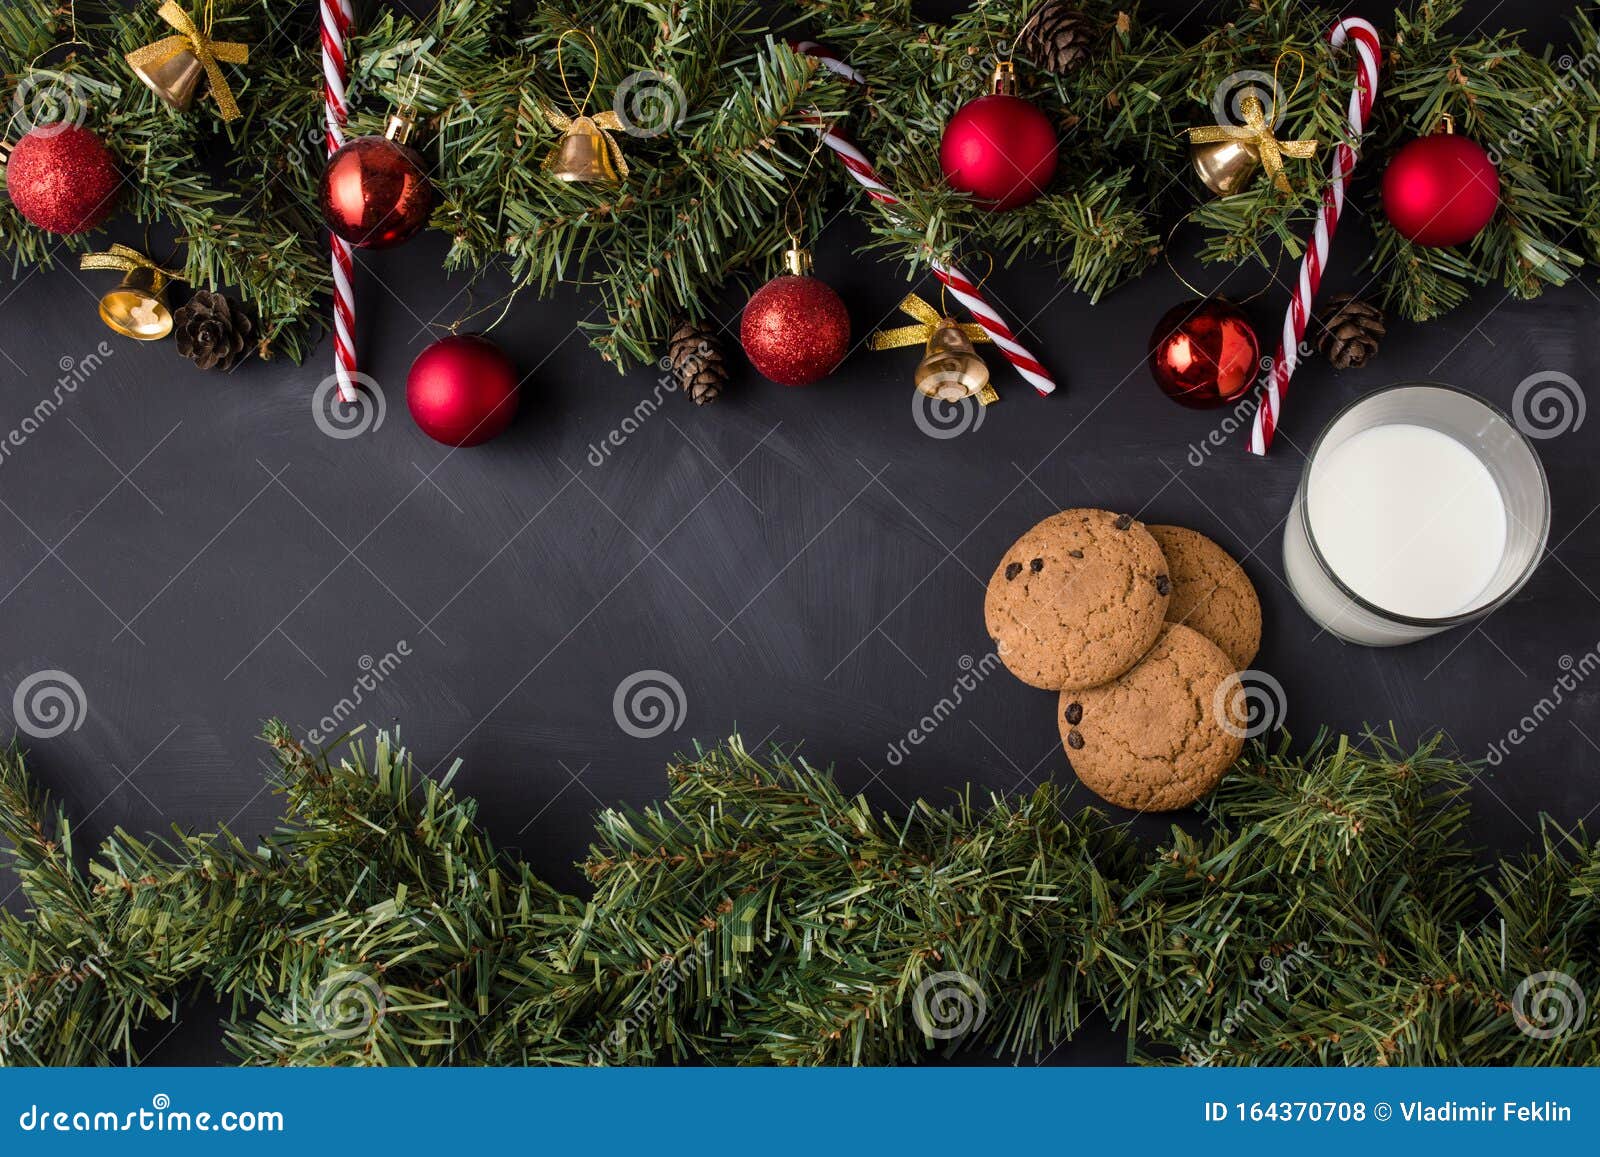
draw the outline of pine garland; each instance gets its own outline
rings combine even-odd
[[[792,752],[753,757],[736,738],[668,768],[670,796],[653,808],[601,812],[584,870],[593,892],[585,899],[552,890],[523,862],[496,851],[476,824],[476,803],[413,770],[411,755],[386,735],[328,757],[305,750],[280,723],[264,731],[278,759],[287,822],[255,848],[224,831],[146,843],[117,830],[83,868],[67,820],[34,787],[17,752],[0,759],[0,818],[30,910],[0,917],[0,1060],[12,1065],[133,1063],[135,1034],[207,991],[230,1004],[229,1045],[244,1064],[905,1064],[963,1045],[1019,1060],[1045,1057],[1096,1016],[1126,1032],[1130,1060],[1155,1064],[1591,1064],[1600,1058],[1600,1017],[1572,1018],[1557,1032],[1539,1032],[1551,1010],[1520,991],[1526,978],[1561,973],[1574,992],[1600,992],[1600,849],[1546,821],[1540,849],[1483,871],[1463,837],[1472,767],[1442,755],[1436,739],[1408,752],[1380,735],[1251,749],[1213,798],[1203,835],[1178,830],[1150,851],[1093,808],[1066,816],[1058,788],[883,816]],[[965,997],[966,1032],[947,1038],[935,992],[954,983]]]
[[[952,111],[983,90],[989,60],[1025,30],[1041,0],[983,0],[943,25],[926,23],[908,0],[798,0],[799,14],[781,28],[738,0],[614,0],[599,23],[581,5],[543,1],[525,16],[512,0],[441,0],[432,17],[377,13],[352,39],[353,132],[380,132],[392,106],[409,101],[422,115],[421,143],[442,196],[432,224],[450,238],[449,270],[508,270],[515,290],[546,295],[574,282],[600,299],[584,329],[601,355],[621,367],[654,358],[680,315],[699,322],[717,312],[727,283],[772,274],[794,224],[815,243],[828,213],[845,207],[870,225],[874,247],[918,269],[936,255],[991,253],[998,262],[1051,261],[1066,285],[1094,301],[1153,266],[1174,223],[1191,213],[1206,260],[1276,266],[1280,246],[1299,256],[1326,164],[1300,164],[1289,195],[1260,180],[1235,196],[1197,204],[1180,131],[1209,121],[1211,92],[1225,76],[1302,52],[1307,72],[1287,107],[1283,135],[1332,143],[1341,135],[1352,74],[1322,43],[1335,11],[1290,0],[1227,0],[1209,32],[1190,43],[1113,0],[1080,0],[1093,41],[1087,60],[1060,77],[1020,62],[1025,91],[1063,130],[1064,165],[1052,192],[1025,208],[996,215],[975,208],[945,188],[936,161],[938,136]],[[1459,305],[1474,286],[1493,284],[1526,299],[1599,259],[1600,40],[1588,9],[1575,6],[1571,46],[1534,55],[1510,33],[1468,30],[1453,0],[1418,0],[1395,9],[1386,41],[1385,77],[1357,188],[1377,235],[1367,262],[1379,301],[1398,317],[1425,322]],[[226,126],[203,96],[187,114],[167,110],[130,75],[120,55],[167,32],[149,4],[15,0],[0,10],[0,64],[9,86],[63,84],[131,173],[125,205],[135,220],[169,228],[192,286],[238,292],[262,316],[262,352],[304,356],[325,323],[329,282],[314,188],[322,167],[314,5],[285,6],[277,0],[217,0],[215,35],[252,44],[251,63],[229,69],[246,116]],[[1498,157],[1504,204],[1491,225],[1468,246],[1435,251],[1408,244],[1381,218],[1372,179],[1398,144],[1435,128],[1444,113]],[[681,90],[682,123],[664,134],[622,138],[634,176],[619,190],[561,184],[540,169],[556,138],[540,106],[568,106],[594,78],[596,107],[606,107],[628,76],[653,69]],[[845,122],[904,201],[894,214],[861,196],[815,148],[815,117]],[[0,244],[18,270],[52,263],[60,246],[0,201]],[[860,92],[775,38],[781,32],[818,38],[840,52],[873,82]],[[567,39],[564,82],[553,51],[562,32],[585,29],[599,49]]]

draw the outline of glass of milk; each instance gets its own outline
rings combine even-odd
[[[1550,500],[1545,474],[1531,443],[1502,412],[1475,395],[1442,384],[1401,384],[1363,397],[1345,407],[1322,432],[1311,450],[1286,524],[1284,554],[1287,581],[1303,609],[1326,630],[1348,642],[1388,647],[1413,641],[1483,616],[1510,599],[1528,579],[1543,555],[1549,532]]]

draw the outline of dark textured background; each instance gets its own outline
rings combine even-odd
[[[229,377],[194,372],[170,346],[124,343],[33,437],[0,464],[0,713],[31,672],[60,668],[82,683],[89,707],[81,729],[32,745],[32,766],[95,841],[117,824],[134,831],[225,822],[246,836],[270,828],[277,813],[257,725],[272,713],[309,728],[355,685],[362,663],[407,642],[411,653],[362,709],[373,724],[398,724],[428,769],[464,760],[458,786],[479,798],[492,835],[571,887],[595,807],[657,797],[672,752],[741,729],[748,741],[793,740],[892,811],[968,781],[1003,790],[1074,778],[1057,740],[1052,698],[997,672],[899,768],[885,754],[985,650],[982,586],[1002,549],[1040,516],[1085,503],[1199,528],[1242,557],[1265,603],[1263,666],[1285,684],[1293,733],[1392,721],[1406,739],[1442,726],[1467,755],[1481,756],[1599,636],[1595,462],[1600,420],[1540,445],[1555,498],[1551,555],[1518,598],[1483,624],[1398,650],[1362,650],[1317,633],[1281,582],[1281,527],[1309,440],[1349,398],[1401,379],[1433,378],[1478,391],[1504,405],[1526,375],[1552,369],[1594,383],[1600,299],[1584,284],[1523,304],[1486,289],[1455,314],[1423,328],[1395,323],[1375,367],[1335,376],[1319,358],[1303,367],[1273,456],[1252,461],[1233,443],[1195,468],[1185,458],[1219,418],[1175,407],[1154,389],[1141,360],[1151,325],[1184,291],[1162,271],[1092,307],[1038,268],[1001,272],[991,287],[1060,377],[1062,391],[1042,400],[991,357],[1004,398],[973,433],[935,441],[912,422],[911,351],[856,354],[830,381],[805,390],[774,387],[744,370],[724,401],[701,411],[674,394],[598,467],[589,454],[656,385],[651,369],[617,377],[573,333],[594,304],[571,292],[545,304],[521,299],[495,335],[526,372],[521,414],[509,434],[484,448],[452,452],[422,437],[404,412],[404,373],[437,327],[469,311],[463,285],[437,273],[443,245],[431,237],[364,261],[359,294],[366,367],[388,396],[382,427],[344,442],[318,432],[309,398],[328,370],[326,345],[307,366],[253,364]],[[1589,686],[1476,787],[1474,836],[1493,849],[1525,847],[1542,811],[1572,823],[1596,807],[1597,693]],[[13,428],[49,390],[63,359],[83,360],[107,334],[93,314],[105,277],[64,271],[21,277],[0,303],[0,430]],[[905,287],[889,268],[852,255],[862,236],[842,221],[815,244],[818,270],[848,301],[859,337],[891,315]],[[682,683],[687,707],[679,729],[645,741],[623,733],[612,714],[614,689],[640,669],[663,669]],[[156,1064],[221,1060],[214,1009],[196,1009],[147,1041]],[[1367,235],[1353,214],[1337,239],[1330,290],[1359,285]],[[1480,18],[1528,20],[1535,44],[1558,34],[1563,5],[1479,6]],[[1092,1033],[1054,1061],[1114,1060],[1121,1043]],[[1277,288],[1249,308],[1264,336],[1275,330],[1286,298]],[[1228,284],[1241,297],[1266,281],[1248,269]]]

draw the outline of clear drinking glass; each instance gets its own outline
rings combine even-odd
[[[1500,410],[1472,393],[1435,383],[1406,383],[1366,395],[1343,408],[1318,437],[1307,460],[1286,526],[1283,557],[1288,584],[1305,612],[1329,632],[1349,642],[1372,646],[1393,646],[1421,639],[1483,616],[1511,599],[1529,578],[1542,558],[1549,534],[1550,500],[1546,475],[1531,443]],[[1314,469],[1320,457],[1362,431],[1392,423],[1421,426],[1446,434],[1473,452],[1493,477],[1506,511],[1506,538],[1504,551],[1489,583],[1468,608],[1441,618],[1418,618],[1390,611],[1356,594],[1331,568],[1318,546],[1308,512]]]

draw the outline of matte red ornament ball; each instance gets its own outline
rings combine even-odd
[[[1450,133],[1437,133],[1410,141],[1395,153],[1384,173],[1382,187],[1383,206],[1388,219],[1405,238],[1423,246],[1446,247],[1469,242],[1490,222],[1500,203],[1500,182],[1497,169],[1487,152],[1474,140]]]
[[[407,380],[407,405],[421,431],[440,443],[457,447],[475,446],[498,436],[510,423],[518,407],[518,373],[510,358],[494,343],[478,335],[453,335],[430,344],[414,361]]]
[[[101,224],[115,210],[122,178],[117,163],[100,137],[90,129],[67,123],[37,126],[18,139],[5,166],[7,191],[18,212],[31,223],[56,235],[85,233]]]
[[[1059,150],[1056,133],[1047,116],[1028,101],[1012,95],[998,93],[976,99],[961,107],[948,122],[940,144],[939,163],[949,186],[972,196],[996,212],[1028,203],[1043,193],[1056,171]]]
[[[320,204],[329,229],[355,247],[374,249],[388,248],[410,239],[426,224],[434,204],[434,194],[421,157],[408,146],[382,136],[363,136],[350,140],[328,158],[320,189]]]
[[[1230,302],[1209,297],[1201,302],[1185,302],[1168,311],[1157,324],[1150,339],[1148,365],[1158,385],[1172,400],[1194,408],[1209,408],[1233,402],[1247,390],[1259,369],[1259,342],[1245,313]]]
[[[837,293],[828,284],[812,276],[782,275],[761,286],[748,300],[741,322],[741,343],[750,362],[763,376],[778,384],[792,386],[807,385],[828,375],[844,358],[850,349],[851,325],[848,311]]]

